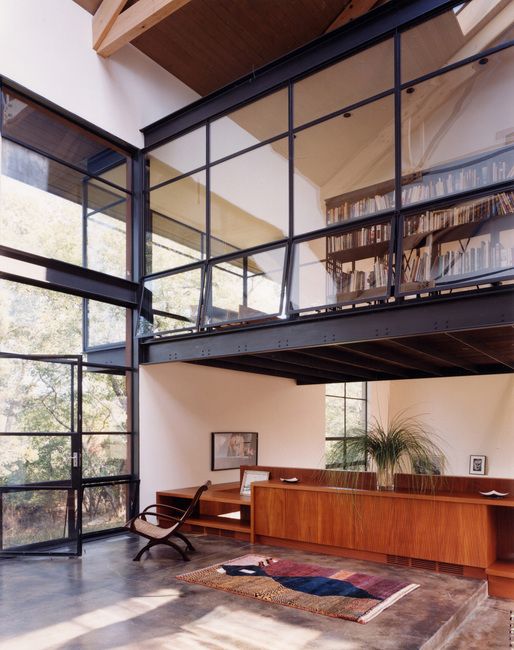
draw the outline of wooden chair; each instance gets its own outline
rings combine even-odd
[[[186,523],[188,518],[192,515],[201,496],[211,485],[211,481],[208,481],[199,487],[192,500],[188,508],[184,510],[163,504],[152,504],[148,506],[140,513],[128,521],[125,525],[130,531],[143,537],[150,540],[137,554],[132,560],[139,561],[143,553],[158,544],[164,544],[173,548],[181,555],[184,561],[189,561],[190,559],[183,548],[170,540],[170,537],[176,536],[185,543],[187,551],[195,551],[195,549],[189,540],[184,534],[180,532],[180,528]],[[154,516],[161,520],[168,520],[173,522],[167,529],[147,521],[147,516]],[[162,509],[169,511],[174,511],[181,516],[174,516],[170,514],[163,514]],[[154,508],[158,509],[154,513],[150,510]]]

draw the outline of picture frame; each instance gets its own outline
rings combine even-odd
[[[486,475],[486,469],[487,457],[484,455],[470,455],[469,468],[469,474],[474,475]]]
[[[258,432],[212,432],[211,437],[211,471],[219,471],[231,469],[237,469],[242,465],[256,465],[258,461]]]
[[[251,496],[251,484],[255,482],[269,480],[270,473],[269,471],[251,470],[245,470],[243,476],[241,483],[240,494],[243,496]]]

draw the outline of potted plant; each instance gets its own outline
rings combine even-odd
[[[407,416],[404,411],[392,418],[385,426],[374,417],[367,430],[358,430],[355,435],[334,443],[328,455],[327,462],[330,466],[350,467],[358,465],[364,458],[371,460],[376,472],[377,490],[394,490],[394,480],[396,472],[409,473],[416,467],[433,467],[435,458],[444,459],[444,454],[434,440],[435,434],[415,416]]]

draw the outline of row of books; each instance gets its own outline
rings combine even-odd
[[[505,160],[481,165],[476,165],[471,168],[458,170],[435,176],[428,174],[424,176],[421,182],[409,184],[409,186],[402,189],[402,204],[405,205],[477,188],[514,178],[514,165],[510,166]]]
[[[404,183],[402,191],[402,205],[409,205],[415,203],[482,187],[514,178],[514,165],[510,154],[509,160],[496,160],[478,164],[442,174],[419,173],[419,182]],[[354,201],[343,201],[338,205],[327,208],[326,217],[328,225],[372,214],[395,207],[395,200],[394,191],[382,195],[377,194]]]
[[[504,192],[496,195],[483,198],[450,208],[425,212],[421,214],[406,218],[404,222],[404,236],[418,234],[469,223],[478,222],[493,216],[511,214],[514,210],[514,192]]]
[[[513,268],[514,248],[505,247],[498,243],[494,244],[482,242],[480,246],[469,247],[463,251],[459,250],[450,250],[436,257],[432,264],[430,253],[426,251],[418,255],[403,268],[403,282],[425,282],[431,280],[439,280],[456,276],[475,273],[478,275],[503,269]]]
[[[350,271],[344,271],[340,270],[331,277],[331,285],[332,293],[335,288],[335,294],[341,294],[358,291],[363,291],[367,289],[378,287],[386,287],[388,278],[388,267],[386,259],[375,260],[372,270],[366,271],[354,269]]]
[[[342,250],[346,250],[358,247],[389,241],[391,234],[391,227],[390,223],[385,223],[366,227],[337,235],[332,235],[327,238],[327,253],[330,254]]]
[[[395,201],[394,192],[390,192],[384,195],[376,195],[372,197],[366,197],[354,202],[345,201],[338,205],[327,209],[327,224],[330,224],[354,219],[388,209],[393,209],[395,206]]]

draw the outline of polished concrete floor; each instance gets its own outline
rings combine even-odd
[[[173,551],[164,547],[153,549],[139,564],[130,561],[143,541],[129,535],[86,543],[82,559],[17,558],[0,560],[0,650],[99,650],[110,649],[139,650],[351,650],[364,649],[389,650],[446,648],[450,650],[509,649],[509,611],[514,608],[514,602],[485,599],[483,583],[479,581],[291,550],[258,546],[258,551],[266,554],[383,575],[393,575],[420,584],[420,588],[405,597],[366,625],[326,617],[242,597],[175,580],[177,574],[233,558],[251,551],[250,545],[233,540],[208,536],[196,536],[197,552],[186,565]]]

